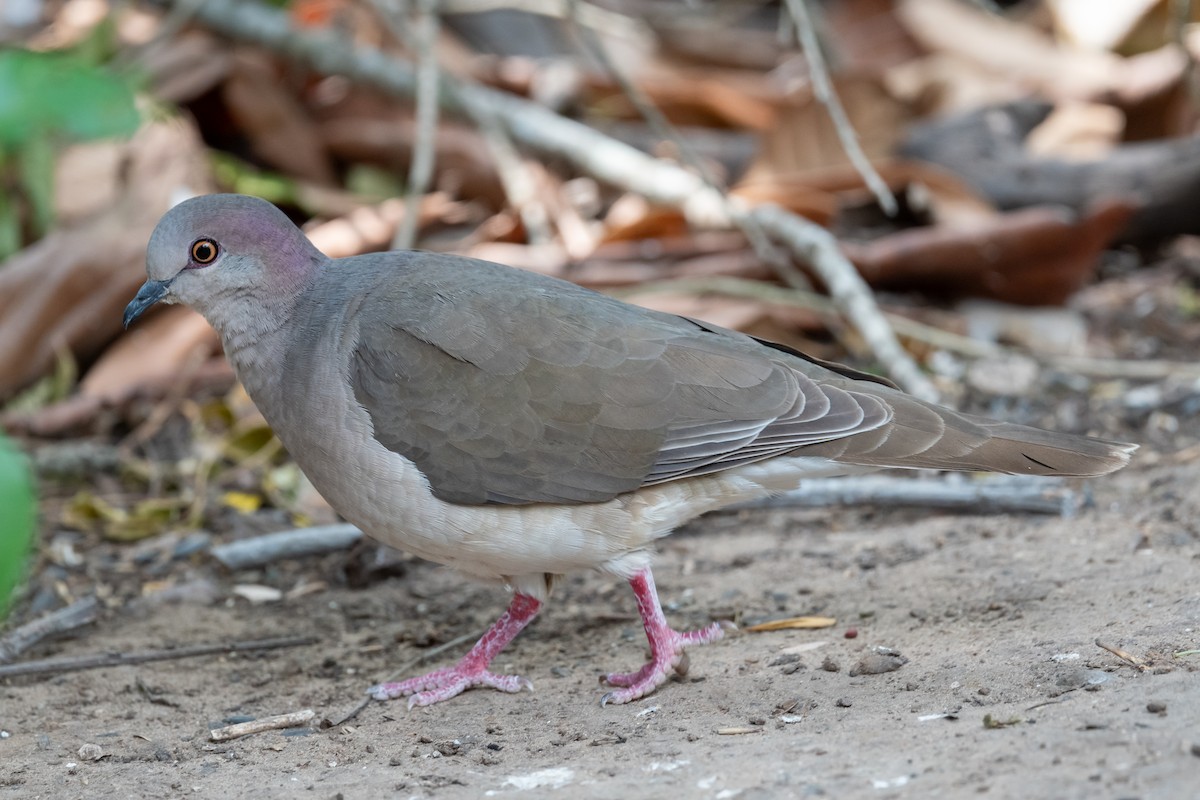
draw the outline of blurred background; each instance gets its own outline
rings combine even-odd
[[[238,386],[208,325],[183,307],[158,308],[126,334],[120,313],[144,278],[144,247],[157,218],[182,198],[215,191],[250,193],[277,203],[332,257],[402,246],[460,253],[555,275],[652,307],[703,318],[906,381],[894,356],[879,350],[812,260],[852,264],[870,287],[871,319],[893,332],[918,371],[905,388],[935,391],[949,404],[1022,422],[1144,443],[1139,458],[1189,461],[1199,454],[1200,253],[1199,8],[1166,0],[1073,1],[857,0],[810,2],[463,0],[296,0],[289,2],[5,0],[0,18],[0,423],[25,454],[0,449],[0,475],[36,474],[40,532],[11,625],[90,596],[106,608],[165,594],[208,602],[222,594],[206,554],[218,542],[336,519],[294,466]],[[363,547],[308,568],[291,562],[251,576],[260,601],[333,584],[360,586],[396,573],[403,557]],[[778,205],[815,256],[754,222],[754,210]],[[9,566],[22,560],[29,514],[13,512],[0,553]],[[29,488],[13,476],[13,498],[6,511],[27,502]],[[16,582],[1,569],[0,598]]]

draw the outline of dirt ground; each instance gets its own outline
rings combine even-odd
[[[709,517],[665,540],[656,572],[667,615],[679,628],[733,615],[743,624],[802,613],[838,618],[831,630],[737,633],[691,653],[691,673],[632,706],[599,707],[598,672],[638,665],[646,649],[629,589],[599,575],[574,575],[558,591],[542,616],[496,663],[531,678],[536,691],[512,696],[481,690],[411,713],[400,703],[373,703],[346,726],[260,734],[217,745],[207,731],[227,721],[313,708],[317,719],[338,720],[359,701],[365,688],[437,643],[482,630],[503,607],[505,595],[430,564],[410,562],[404,574],[361,590],[333,588],[266,605],[229,597],[233,576],[216,576],[216,598],[202,590],[177,602],[130,607],[74,639],[43,646],[33,656],[65,655],[305,633],[321,637],[313,646],[255,654],[171,661],[0,683],[0,797],[538,797],[853,797],[1190,798],[1200,785],[1200,656],[1175,653],[1198,648],[1200,623],[1200,464],[1132,468],[1092,485],[1096,506],[1073,519],[865,510],[743,512]],[[893,648],[909,660],[893,673],[850,676],[852,666],[877,646]],[[1143,672],[1096,646],[1096,639],[1146,660]],[[257,578],[288,588],[286,572],[272,567]],[[432,659],[446,664],[467,645]]]

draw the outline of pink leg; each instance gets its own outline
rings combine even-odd
[[[516,675],[497,675],[487,669],[490,663],[535,617],[542,603],[534,597],[517,593],[509,607],[463,658],[455,666],[432,671],[424,675],[399,682],[380,684],[368,690],[369,694],[380,701],[409,695],[408,708],[430,705],[455,696],[472,687],[489,687],[510,693],[533,688],[531,681]]]
[[[629,580],[636,596],[639,610],[651,650],[651,661],[634,673],[611,673],[601,679],[607,683],[620,688],[601,697],[601,705],[627,703],[647,695],[667,680],[671,671],[686,674],[688,663],[684,648],[692,645],[709,643],[720,639],[724,632],[719,622],[700,630],[688,632],[676,632],[668,624],[662,611],[651,570],[647,568],[640,571]]]

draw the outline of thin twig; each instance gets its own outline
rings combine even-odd
[[[840,249],[834,236],[827,230],[803,220],[775,205],[765,204],[749,211],[763,227],[806,261],[824,284],[837,308],[857,329],[882,367],[888,371],[905,390],[924,400],[937,401],[938,392],[899,342],[894,331],[880,310],[868,285]]]
[[[570,16],[583,43],[616,83],[654,133],[661,139],[671,142],[678,151],[681,160],[699,176],[709,189],[720,196],[725,215],[741,229],[757,255],[766,263],[770,264],[784,281],[795,288],[808,289],[811,285],[786,256],[773,244],[754,218],[744,213],[744,209],[728,196],[725,188],[692,146],[646,93],[625,72],[610,55],[606,46],[593,31],[584,27],[581,21],[582,9],[589,6],[579,0],[567,0],[570,10]]]
[[[486,109],[470,104],[460,106],[461,110],[476,125],[486,144],[495,164],[499,178],[508,200],[520,217],[529,243],[536,245],[552,241],[548,213],[539,198],[536,182],[522,162],[520,156],[507,131],[493,113]],[[371,0],[372,5],[384,20],[392,34],[410,51],[419,52],[419,47],[408,27],[401,24],[387,0]],[[451,96],[456,96],[459,82],[452,73],[446,72],[439,76],[441,89]],[[443,2],[441,6],[442,13],[464,13],[450,11]]]
[[[464,111],[478,129],[488,147],[507,198],[521,219],[527,242],[531,245],[549,244],[553,239],[548,213],[539,196],[537,183],[530,170],[523,162],[521,156],[504,126],[490,111],[469,105]]]
[[[211,555],[229,569],[235,571],[270,564],[286,558],[298,558],[349,549],[362,539],[363,533],[356,527],[346,523],[281,531],[248,538],[216,546],[211,549]]]
[[[96,597],[87,597],[16,628],[0,638],[0,664],[5,664],[12,661],[23,652],[47,637],[71,631],[95,621],[99,610],[99,605]]]
[[[210,739],[216,743],[271,730],[285,729],[303,725],[314,718],[315,712],[311,709],[306,709],[301,711],[267,717],[217,728],[210,730]]]
[[[172,649],[100,653],[78,656],[38,660],[0,666],[0,680],[23,675],[44,675],[83,670],[230,653],[268,650],[304,646],[316,643],[319,638],[312,636],[299,636],[243,641],[221,644],[196,645]]]
[[[1100,640],[1095,640],[1095,645],[1129,664],[1142,672],[1148,671],[1149,667],[1144,660],[1137,656],[1122,649],[1102,643]]]
[[[380,683],[393,682],[402,678],[411,670],[446,651],[460,645],[480,638],[482,634],[465,634],[425,651],[399,668],[395,672]],[[371,696],[362,701],[342,718],[336,722],[332,723],[331,727],[338,727],[353,719],[364,709],[375,701]]]
[[[415,243],[419,220],[420,200],[428,189],[433,173],[436,151],[435,142],[440,105],[439,96],[439,68],[435,53],[435,45],[440,29],[440,19],[437,12],[437,0],[416,0],[416,31],[414,36],[417,55],[416,122],[412,155],[405,197],[405,214],[392,242],[392,249],[410,249]]]
[[[470,105],[487,110],[505,125],[516,141],[543,153],[563,158],[594,178],[646,197],[649,201],[681,209],[688,219],[702,226],[729,222],[722,197],[694,173],[650,156],[574,120],[570,120],[525,99],[467,83],[441,93],[442,102],[457,112]],[[329,30],[292,29],[287,14],[249,0],[209,0],[197,11],[197,19],[213,30],[238,39],[253,42],[289,56],[327,74],[340,74],[392,94],[411,98],[416,90],[416,79],[411,67],[372,48],[353,48]],[[840,251],[834,238],[811,223],[776,207],[750,211],[764,230],[812,264],[829,286],[839,309],[861,333],[877,359],[906,390],[928,399],[936,396],[936,390],[898,343],[880,314],[872,296]],[[829,279],[838,272],[846,272],[850,277]],[[181,0],[155,0],[163,4]]]
[[[885,182],[875,169],[863,151],[857,135],[833,86],[823,58],[811,15],[806,0],[786,0],[786,6],[795,23],[795,30],[807,61],[814,95],[826,108],[845,153],[876,198],[880,206],[890,218],[898,214],[898,203]]]

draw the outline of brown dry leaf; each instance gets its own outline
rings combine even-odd
[[[219,338],[209,324],[195,312],[180,305],[152,312],[132,330],[107,349],[87,373],[80,385],[81,394],[111,402],[119,402],[144,389],[154,387],[168,387],[178,382],[180,376],[220,350]]]
[[[835,618],[816,616],[802,616],[770,621],[747,627],[742,630],[750,632],[765,632],[790,629],[821,629],[835,626],[837,622]]]
[[[806,89],[804,95],[780,110],[778,123],[763,136],[759,153],[739,183],[731,190],[732,194],[752,204],[773,203],[822,225],[830,225],[840,205],[838,193],[866,191],[862,177],[850,164],[826,109]],[[834,83],[867,156],[879,164],[891,154],[911,115],[909,107],[895,98],[877,78],[864,76],[842,76]],[[903,174],[900,183],[891,187],[896,190],[903,184]]]
[[[824,6],[825,22],[834,43],[832,50],[839,55],[839,63],[843,69],[879,71],[909,62],[923,54],[916,42],[897,18],[895,11],[895,0],[841,0]]]
[[[677,61],[665,56],[659,56],[635,65],[621,62],[635,83],[674,124],[767,131],[774,123],[776,110],[781,101],[780,93],[759,70],[744,70],[696,65]],[[534,95],[544,66],[525,57],[489,58],[476,57],[470,61],[473,80],[527,96]],[[579,86],[570,88],[583,94],[582,100],[597,116],[632,119],[641,117],[620,86],[602,72],[591,72],[579,76]]]
[[[802,175],[773,177],[757,183],[741,183],[730,192],[751,203],[771,202],[790,206],[792,210],[820,224],[828,225],[836,214],[838,207],[850,204],[875,202],[860,172],[850,165],[844,165],[810,171]],[[893,193],[909,195],[910,203],[918,201],[937,223],[954,226],[972,225],[995,214],[995,207],[969,185],[949,170],[931,163],[912,160],[889,159],[874,162],[873,166]],[[825,206],[819,214],[814,207],[796,208],[796,200],[803,198],[814,200],[820,197]]]
[[[910,197],[910,202],[918,194],[936,223],[953,228],[972,225],[996,215],[996,209],[988,200],[953,172],[928,162],[896,159],[875,164],[877,170],[894,192],[905,191]],[[865,186],[859,190],[866,192]]]
[[[685,236],[689,229],[688,223],[681,210],[651,204],[643,197],[627,193],[613,203],[605,219],[605,229],[600,243],[660,238],[679,237]]]
[[[123,168],[116,201],[94,216],[73,225],[61,227],[8,260],[0,270],[0,397],[6,396],[43,374],[53,363],[57,349],[66,347],[81,360],[91,359],[121,331],[121,312],[144,279],[144,246],[158,220],[181,192],[202,193],[211,190],[207,159],[195,130],[188,122],[179,120],[146,124],[122,149]]]
[[[811,88],[806,88],[779,111],[775,125],[763,134],[760,152],[742,180],[742,185],[761,184],[784,178],[792,179],[813,172],[850,163],[826,108],[812,96]],[[866,156],[872,159],[881,159],[890,156],[912,115],[907,105],[894,97],[878,77],[863,75],[842,75],[835,79],[835,87]]]
[[[288,174],[319,184],[332,185],[335,181],[334,170],[313,122],[286,85],[282,84],[278,68],[273,59],[264,52],[241,47],[234,55],[231,71],[223,86],[224,101],[241,134],[248,138],[253,152],[266,163]]]
[[[668,62],[652,66],[635,78],[637,82],[655,104],[677,125],[695,125],[764,131],[770,130],[776,123],[776,107],[779,102],[778,93],[768,83],[760,72],[704,67],[684,66]],[[613,86],[606,92],[597,86],[597,102],[607,108],[624,107],[627,118],[639,116],[619,87]],[[607,102],[602,98],[607,93]]]
[[[843,243],[844,251],[870,285],[882,289],[917,290],[940,296],[980,296],[1017,304],[1036,305],[1058,305],[1087,282],[1094,272],[1098,254],[1119,234],[1136,209],[1122,202],[1100,203],[1082,218],[1061,207],[1038,207],[1002,214],[971,229],[938,226],[910,229],[885,236],[865,245]]]
[[[729,194],[753,205],[774,204],[822,226],[829,227],[838,212],[839,200],[833,195],[810,186],[808,175],[780,175],[773,178],[751,182],[741,182],[730,190]]]

